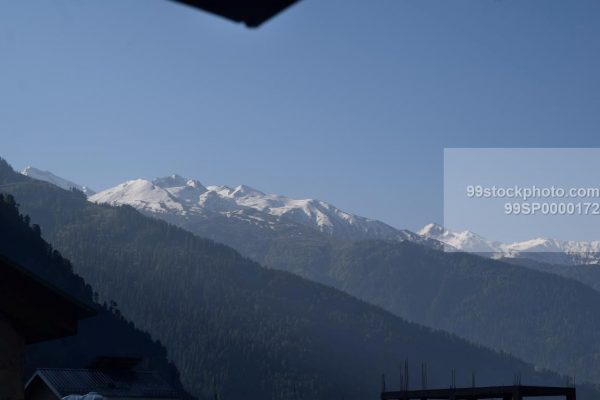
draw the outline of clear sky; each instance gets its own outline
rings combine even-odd
[[[16,168],[32,165],[99,190],[133,178],[150,178],[176,173],[197,179],[206,184],[249,185],[264,191],[325,200],[351,212],[383,220],[397,227],[416,229],[430,221],[442,221],[443,147],[600,147],[600,1],[506,0],[435,1],[417,0],[305,0],[256,30],[164,0],[49,0],[32,2],[0,0],[0,154]]]

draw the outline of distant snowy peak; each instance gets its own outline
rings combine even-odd
[[[96,193],[85,187],[61,178],[49,172],[28,167],[22,173],[31,177],[49,182],[66,189],[74,187],[84,191],[91,202],[115,205],[129,205],[143,212],[171,221],[183,218],[187,220],[198,217],[202,219],[219,216],[260,223],[275,229],[276,226],[283,227],[293,224],[305,226],[338,238],[351,240],[364,239],[407,240],[439,248],[438,242],[409,231],[396,229],[382,222],[346,212],[326,202],[313,199],[294,199],[284,196],[266,193],[246,185],[240,185],[234,188],[226,186],[205,186],[199,181],[175,174],[150,180],[144,179],[129,180],[109,189]]]
[[[425,237],[439,241],[455,250],[489,255],[490,257],[497,258],[505,257],[510,258],[527,258],[545,262],[561,264],[600,264],[600,241],[581,242],[573,241],[563,241],[545,238],[538,238],[525,241],[506,243],[491,241],[469,231],[453,232],[437,224],[429,224],[420,230],[419,234]]]
[[[200,182],[196,180],[192,180],[188,179],[176,174],[167,177],[157,178],[152,181],[153,184],[162,188],[190,187],[203,191],[207,190]]]
[[[171,195],[167,189],[161,187],[150,181],[143,179],[137,179],[124,182],[112,188],[100,192],[88,198],[92,202],[101,203],[105,203],[113,205],[129,205],[136,208],[158,213],[183,212],[184,208],[181,201],[177,198]]]
[[[382,239],[423,241],[422,237],[411,232],[396,229],[382,222],[362,217],[343,211],[328,203],[312,199],[296,199],[274,194],[267,194],[250,186],[242,185],[233,188],[226,186],[203,186],[200,182],[177,175],[173,175],[149,181],[140,179],[126,182],[91,196],[90,201],[101,203],[118,204],[126,204],[147,212],[160,214],[197,215],[212,213],[247,215],[251,210],[253,220],[262,214],[265,220],[272,220],[272,217],[317,229],[318,231],[346,239]]]
[[[426,225],[420,230],[417,233],[423,236],[432,237],[437,236],[441,236],[450,231],[448,231],[442,226],[436,223],[431,223],[427,225]]]
[[[449,230],[438,224],[433,223],[427,225],[418,232],[422,236],[439,241],[450,246],[454,249],[467,252],[480,253],[491,253],[502,252],[501,243],[490,241],[474,233],[467,230],[460,232],[454,232]]]
[[[21,171],[21,174],[31,177],[31,178],[47,182],[66,190],[69,190],[73,188],[77,189],[81,191],[88,196],[95,194],[95,192],[89,188],[75,183],[57,176],[52,173],[48,171],[45,171],[29,166]]]
[[[238,185],[230,194],[231,197],[241,198],[248,197],[264,197],[267,195],[266,194],[260,191],[249,186],[243,185]]]

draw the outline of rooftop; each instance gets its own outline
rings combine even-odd
[[[26,389],[39,378],[60,398],[70,395],[83,395],[93,392],[98,393],[105,397],[112,398],[132,398],[175,399],[180,397],[180,393],[174,389],[155,372],[130,370],[102,370],[80,369],[48,368],[38,370],[26,384]]]

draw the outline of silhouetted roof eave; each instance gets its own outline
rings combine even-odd
[[[281,12],[300,0],[172,0],[181,3],[216,14],[236,22],[240,22],[245,24],[249,27],[258,27],[263,23]]]
[[[44,280],[25,268],[0,255],[0,313],[10,320],[28,344],[77,334],[77,324],[80,319],[91,317],[97,314],[97,310],[91,306],[80,301]]]

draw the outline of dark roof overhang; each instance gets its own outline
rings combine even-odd
[[[173,0],[175,1],[213,13],[234,21],[243,23],[250,27],[257,27],[299,0]]]
[[[0,313],[11,322],[14,327],[24,338],[27,344],[60,338],[77,334],[78,320],[96,315],[96,310],[90,305],[85,304],[50,284],[29,271],[4,257],[0,256]]]

